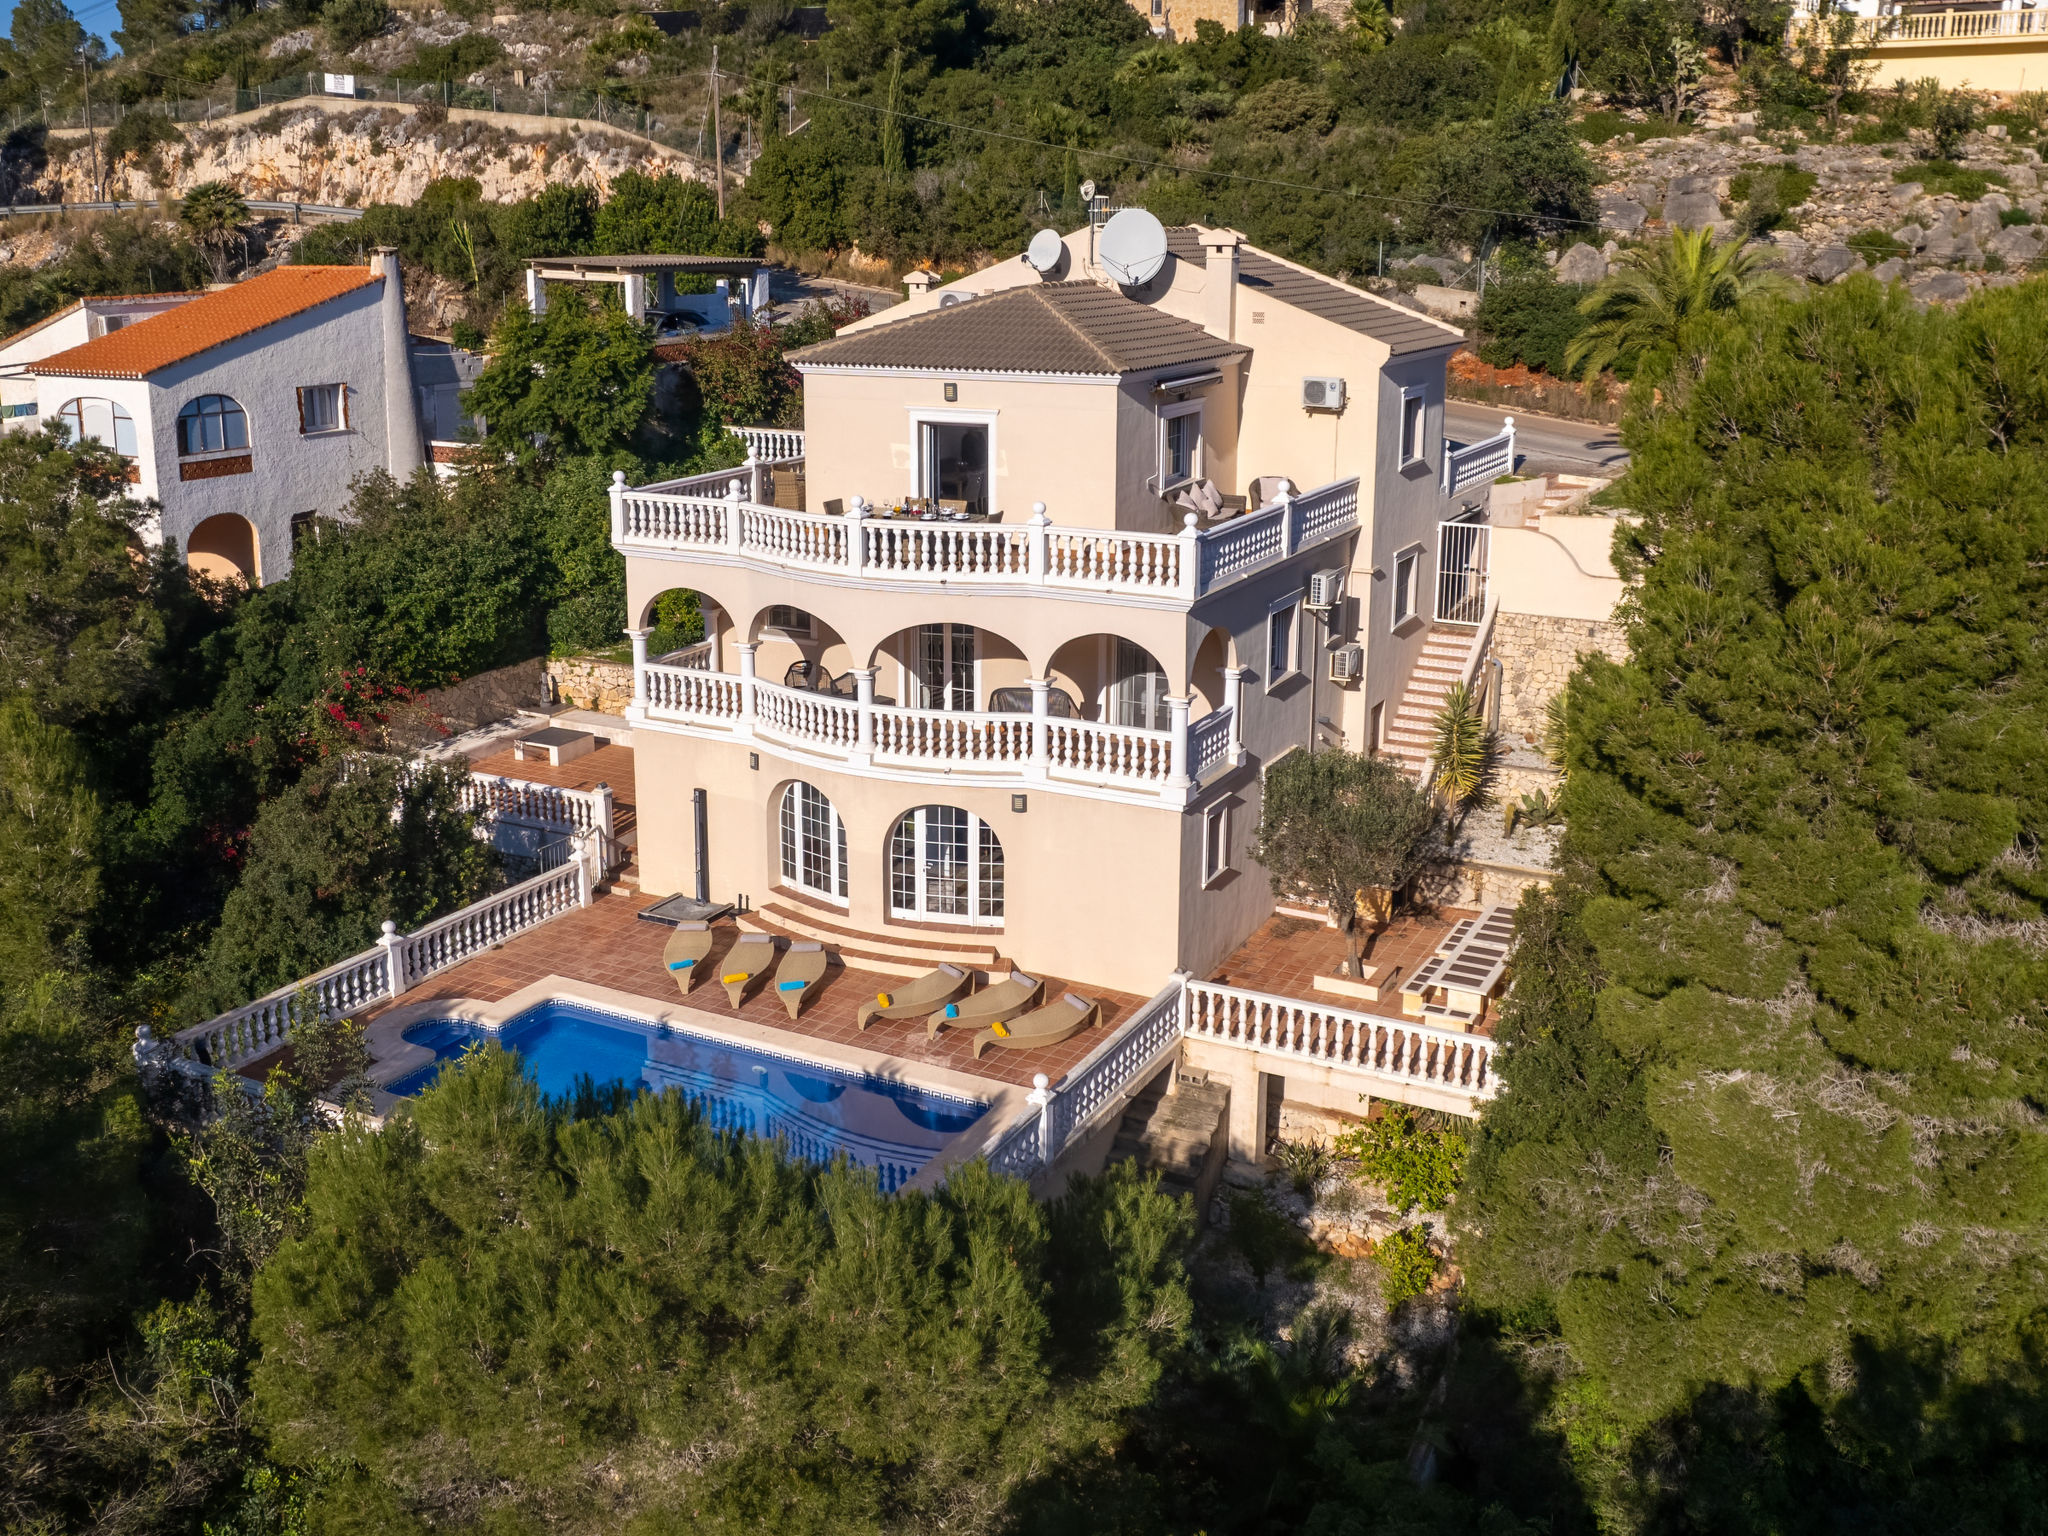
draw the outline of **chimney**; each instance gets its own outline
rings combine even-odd
[[[1233,230],[1197,227],[1205,253],[1204,328],[1212,334],[1227,341],[1234,340],[1234,307],[1240,268],[1240,248],[1244,242],[1242,235]]]
[[[410,362],[410,343],[400,265],[395,247],[377,247],[370,256],[370,269],[383,277],[383,289],[380,300],[387,466],[392,475],[402,481],[408,479],[424,462]]]
[[[925,297],[939,281],[937,274],[926,270],[919,270],[909,273],[903,280],[909,297],[912,301]]]

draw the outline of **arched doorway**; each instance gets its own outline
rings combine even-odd
[[[795,890],[841,906],[848,901],[847,837],[843,821],[829,799],[815,787],[801,780],[789,783],[782,795],[779,814],[780,862],[783,882]]]
[[[990,825],[957,806],[927,805],[905,812],[892,831],[889,852],[891,918],[995,925],[1004,921],[1005,871],[1002,845]]]
[[[230,582],[252,587],[260,583],[260,551],[255,527],[246,519],[236,514],[217,514],[202,521],[186,540],[186,561],[188,569],[217,581]]]

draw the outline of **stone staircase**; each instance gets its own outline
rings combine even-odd
[[[1549,489],[1535,508],[1528,514],[1525,526],[1539,528],[1544,514],[1568,512],[1577,507],[1594,493],[1611,483],[1607,478],[1554,473],[1546,477]]]
[[[1206,1212],[1227,1157],[1228,1086],[1183,1077],[1175,1093],[1167,1095],[1164,1074],[1126,1106],[1108,1159],[1112,1162],[1130,1158],[1143,1169],[1159,1171],[1163,1193],[1193,1195],[1199,1219]]]
[[[1479,632],[1471,627],[1437,624],[1430,630],[1392,719],[1383,727],[1381,749],[1396,759],[1407,772],[1419,779],[1427,776],[1435,722],[1446,692],[1464,676]]]
[[[921,976],[943,962],[974,970],[1007,972],[1010,968],[996,945],[971,934],[955,934],[941,930],[918,930],[915,935],[868,933],[848,925],[836,911],[828,916],[804,902],[779,893],[755,911],[739,914],[735,921],[742,930],[787,939],[819,940],[849,966],[886,975]]]

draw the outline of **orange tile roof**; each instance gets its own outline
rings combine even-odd
[[[382,279],[366,266],[285,266],[223,289],[32,364],[29,371],[37,375],[138,379]]]

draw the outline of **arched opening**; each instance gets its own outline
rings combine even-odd
[[[891,831],[889,854],[889,897],[891,918],[989,925],[999,925],[1004,919],[1005,877],[1003,848],[992,827],[970,813],[955,806],[927,805],[905,812]]]
[[[1192,700],[1191,715],[1197,717],[1222,708],[1227,694],[1224,673],[1231,664],[1229,632],[1221,628],[1212,628],[1198,647],[1191,667],[1190,690]]]
[[[247,449],[250,443],[246,413],[235,398],[223,395],[203,395],[188,402],[181,410],[177,419],[178,448],[181,456],[187,456]]]
[[[186,563],[189,569],[212,579],[252,587],[260,584],[260,549],[255,528],[247,519],[236,514],[218,514],[202,521],[186,540]]]
[[[135,426],[131,415],[118,403],[102,398],[82,397],[66,401],[55,414],[63,424],[69,441],[74,444],[89,438],[129,458],[138,452]]]
[[[850,699],[857,697],[857,684],[852,672],[855,664],[852,651],[837,631],[816,614],[791,604],[774,604],[757,613],[752,628],[756,675],[768,683]]]
[[[915,625],[896,632],[876,648],[877,692],[909,708],[953,712],[1029,712],[1029,665],[1021,649],[994,632],[964,623],[939,622]]]
[[[836,809],[822,792],[804,781],[794,781],[785,787],[779,808],[780,864],[783,883],[793,889],[838,905],[846,905],[849,894],[846,828]]]
[[[1171,726],[1168,699],[1173,691],[1164,669],[1146,648],[1117,635],[1095,634],[1068,641],[1055,652],[1050,670],[1053,687],[1075,699],[1081,718],[1131,728],[1165,730]]]

